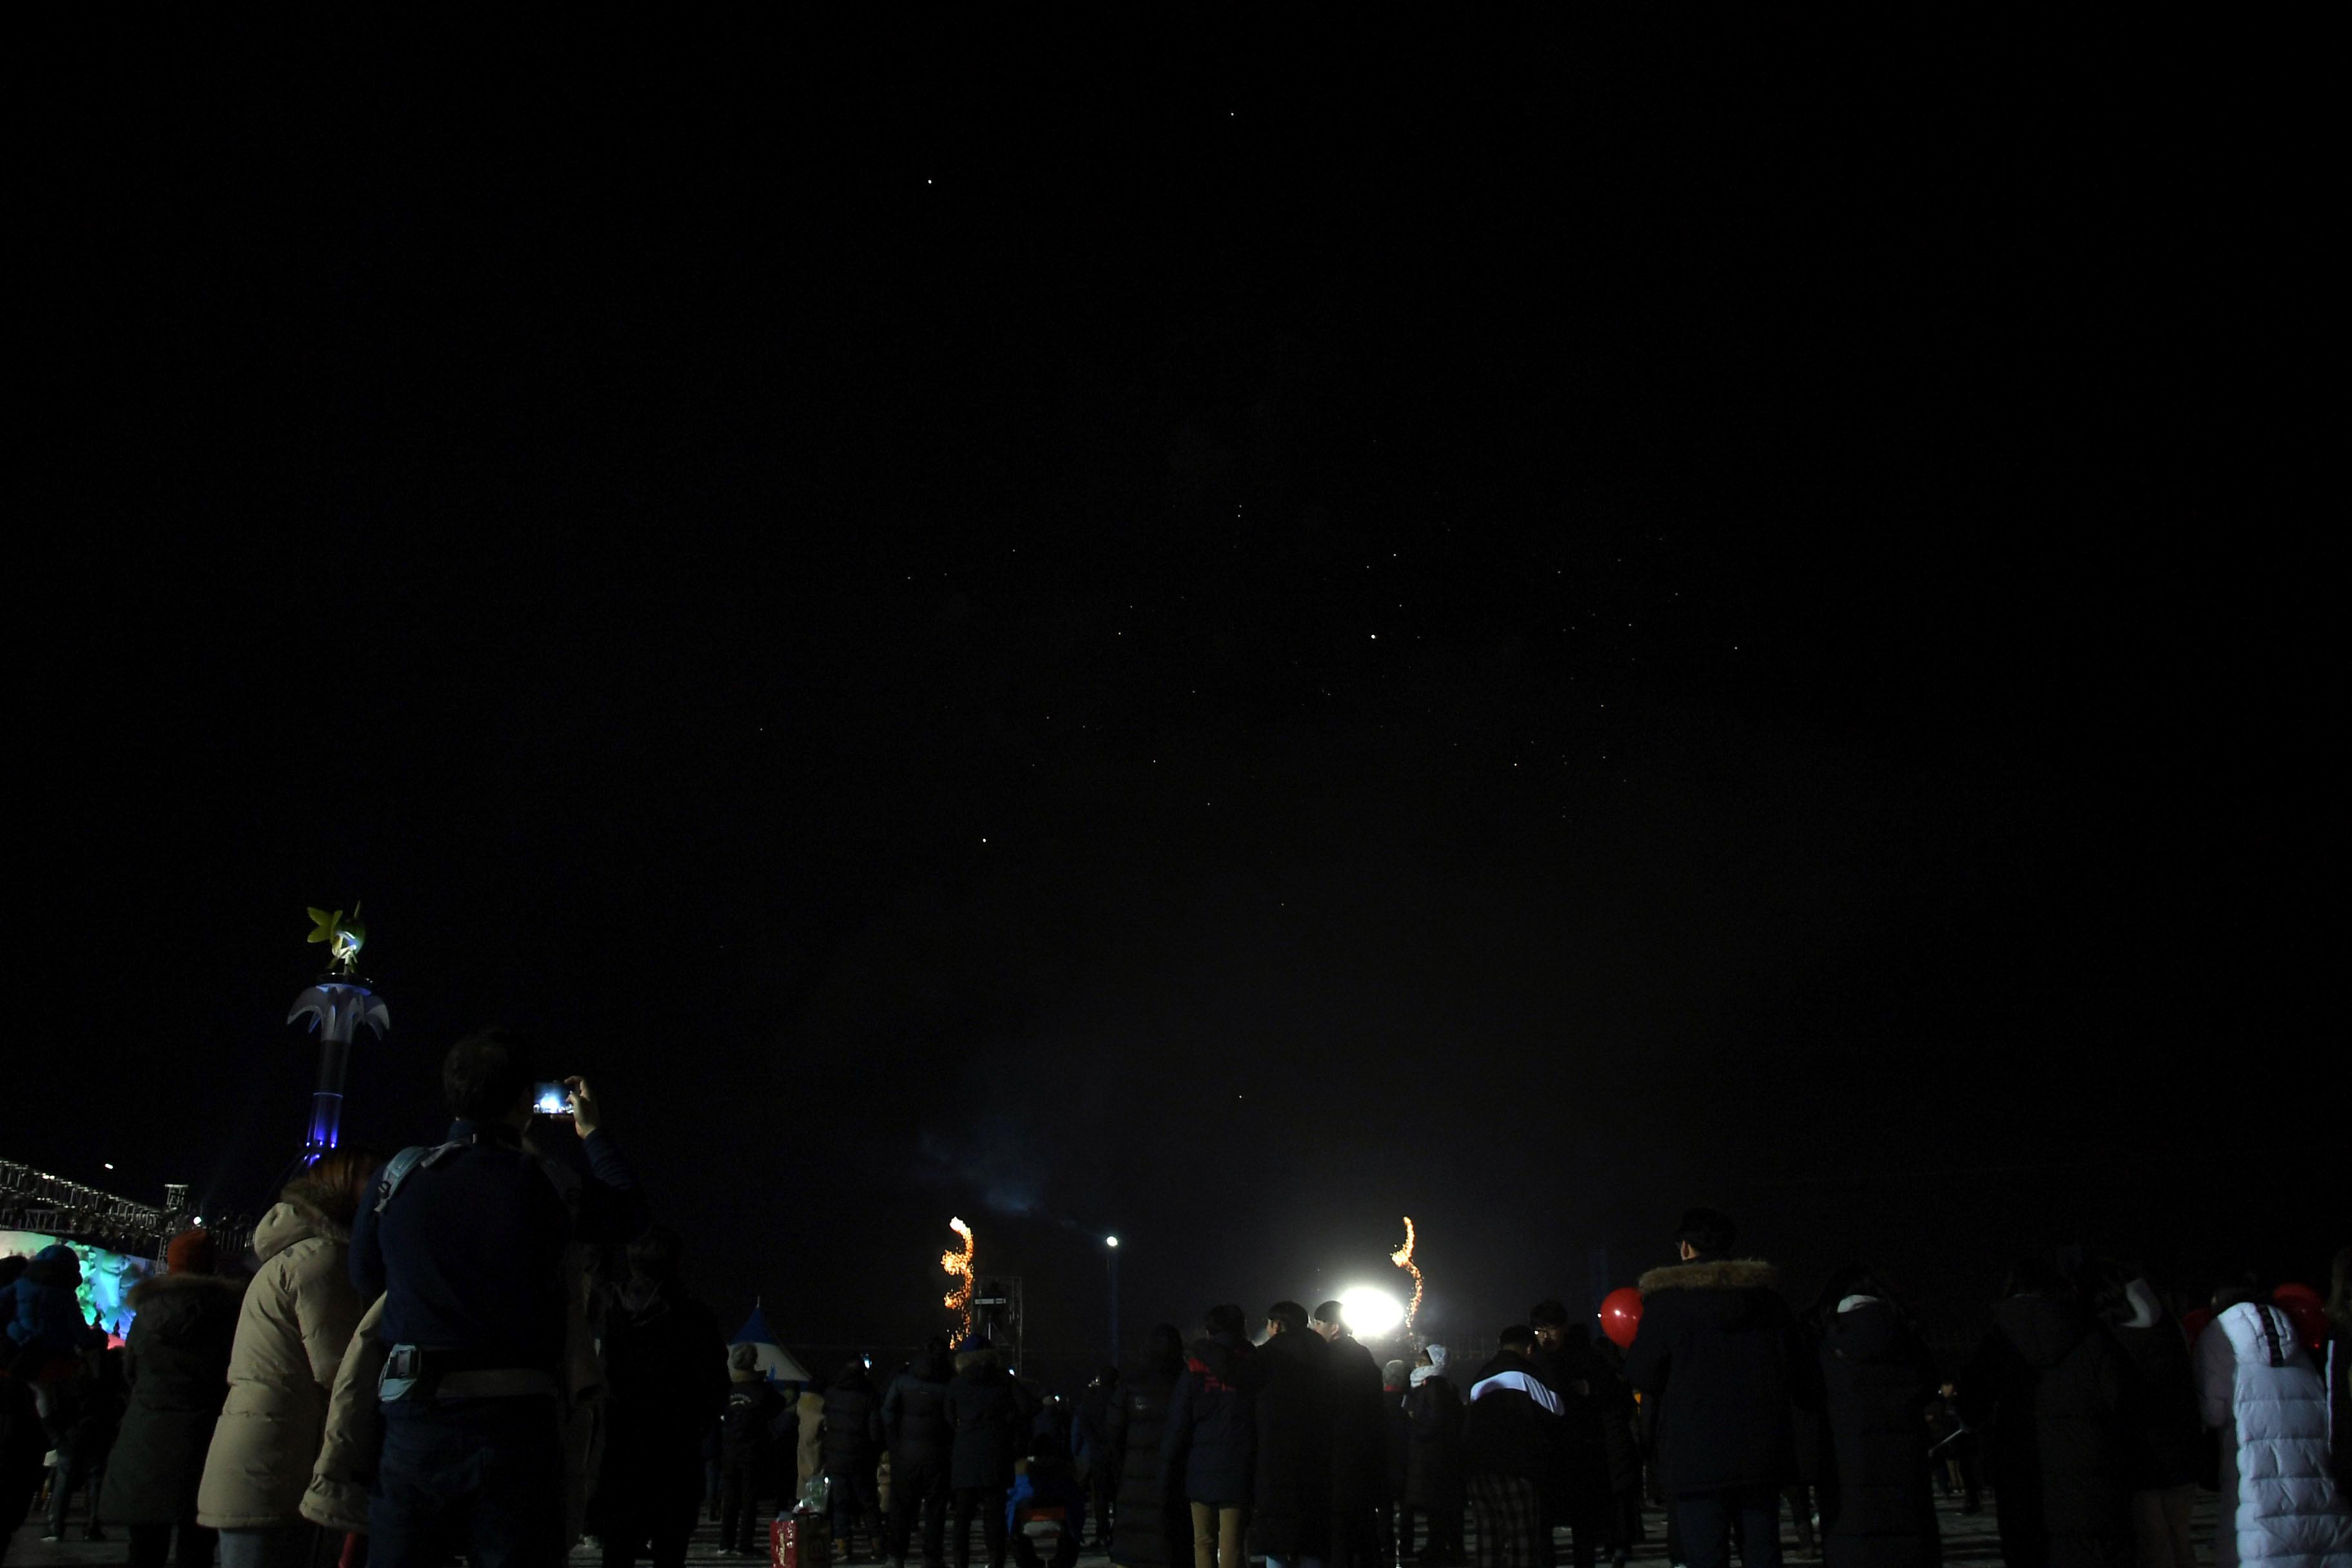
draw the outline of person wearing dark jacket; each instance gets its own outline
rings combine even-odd
[[[1623,1374],[1623,1350],[1604,1336],[1589,1340],[1596,1380],[1594,1390],[1596,1402],[1601,1405],[1612,1505],[1610,1538],[1613,1568],[1626,1568],[1634,1546],[1643,1540],[1642,1492],[1643,1469],[1637,1402]]]
[[[842,1563],[859,1561],[853,1548],[854,1531],[863,1525],[868,1548],[877,1559],[883,1552],[877,1473],[884,1436],[882,1402],[862,1357],[845,1362],[824,1390],[823,1464],[830,1493],[833,1537]]]
[[[82,1372],[58,1391],[48,1422],[50,1446],[57,1455],[50,1483],[45,1541],[63,1541],[73,1493],[86,1486],[90,1491],[90,1508],[83,1539],[96,1542],[107,1539],[98,1521],[101,1479],[125,1413],[120,1351],[109,1350],[86,1354]]]
[[[1265,1341],[1252,1365],[1258,1376],[1255,1389],[1255,1460],[1249,1536],[1270,1565],[1325,1561],[1333,1549],[1334,1500],[1334,1384],[1331,1346],[1309,1329],[1307,1310],[1297,1302],[1282,1301],[1268,1309]]]
[[[2127,1355],[2079,1308],[2064,1278],[2046,1259],[2026,1258],[2012,1268],[1990,1331],[1966,1367],[1958,1384],[1962,1417],[1985,1435],[1985,1465],[1993,1489],[2001,1553],[2010,1568],[2118,1568],[2132,1562],[2130,1432],[2136,1407],[2136,1377]]]
[[[887,1388],[882,1405],[884,1433],[890,1458],[891,1495],[887,1550],[894,1565],[906,1559],[918,1516],[921,1522],[921,1561],[925,1568],[942,1568],[953,1436],[945,1415],[945,1398],[953,1373],[945,1340],[934,1337]]]
[[[1181,1335],[1172,1324],[1161,1323],[1148,1331],[1140,1356],[1121,1373],[1105,1423],[1110,1459],[1117,1479],[1108,1555],[1117,1568],[1185,1568],[1190,1561],[1191,1523],[1180,1474],[1165,1464],[1160,1454],[1176,1389],[1186,1370]]]
[[[734,1345],[729,1354],[729,1388],[719,1422],[719,1550],[723,1553],[764,1554],[765,1548],[758,1529],[758,1500],[772,1460],[776,1426],[784,1411],[783,1400],[761,1372],[756,1346],[748,1343]]]
[[[1381,1365],[1347,1326],[1343,1303],[1332,1299],[1316,1307],[1309,1328],[1329,1346],[1327,1368],[1330,1403],[1332,1519],[1326,1559],[1331,1568],[1368,1568],[1378,1555],[1378,1519],[1387,1501],[1386,1432]]]
[[[611,1302],[603,1336],[608,1392],[605,1445],[593,1506],[605,1568],[625,1568],[648,1553],[656,1568],[679,1568],[703,1496],[700,1436],[725,1409],[728,1394],[727,1350],[716,1320],[678,1281],[679,1237],[667,1226],[653,1226],[628,1247],[629,1282]]]
[[[1187,1501],[1194,1568],[1245,1568],[1244,1542],[1256,1486],[1258,1437],[1255,1400],[1263,1380],[1259,1353],[1246,1341],[1241,1308],[1224,1303],[1208,1310],[1205,1336],[1192,1345],[1185,1366],[1172,1391],[1161,1446],[1163,1474],[1181,1482],[1181,1493]]]
[[[1460,1391],[1447,1374],[1451,1356],[1445,1344],[1432,1342],[1423,1349],[1423,1363],[1411,1373],[1408,1399],[1409,1447],[1402,1547],[1412,1555],[1413,1514],[1425,1514],[1428,1521],[1427,1544],[1422,1560],[1435,1564],[1460,1564],[1464,1560],[1462,1513],[1465,1501],[1463,1447],[1464,1404]]]
[[[1938,1382],[1932,1358],[1886,1289],[1867,1270],[1852,1266],[1836,1273],[1811,1318],[1822,1382],[1822,1448],[1817,1468],[1823,1557],[1828,1568],[1935,1568],[1941,1559],[1928,1456],[1927,1407],[1937,1396]]]
[[[1593,1357],[1583,1324],[1572,1321],[1559,1300],[1546,1300],[1530,1310],[1529,1325],[1537,1336],[1536,1365],[1562,1402],[1562,1418],[1554,1432],[1558,1459],[1545,1483],[1546,1546],[1556,1526],[1570,1527],[1576,1568],[1593,1568],[1601,1543],[1612,1537],[1612,1498],[1608,1467],[1605,1371]]]
[[[0,1563],[5,1563],[10,1542],[27,1516],[38,1488],[48,1441],[37,1402],[30,1386],[15,1373],[18,1363],[30,1362],[14,1341],[0,1335]]]
[[[1544,1488],[1556,1468],[1562,1403],[1534,1361],[1538,1347],[1532,1329],[1515,1324],[1501,1331],[1497,1354],[1479,1370],[1470,1387],[1465,1420],[1463,1451],[1467,1487],[1477,1531],[1479,1568],[1534,1568],[1546,1558]]]
[[[1737,1230],[1730,1217],[1707,1208],[1686,1211],[1680,1228],[1681,1264],[1652,1270],[1639,1280],[1643,1311],[1624,1366],[1627,1381],[1656,1405],[1654,1429],[1659,1477],[1687,1568],[1725,1568],[1736,1527],[1746,1568],[1779,1568],[1780,1489],[1795,1473],[1790,1413],[1795,1405],[1817,1405],[1814,1371],[1792,1313],[1776,1291],[1777,1271],[1767,1262],[1729,1258]]]
[[[1001,1364],[994,1351],[970,1342],[955,1357],[956,1374],[948,1386],[941,1406],[952,1436],[950,1474],[955,1506],[954,1568],[970,1568],[971,1526],[976,1514],[982,1521],[991,1568],[1004,1568],[1008,1551],[1006,1499],[1035,1408],[1034,1399]]]
[[[370,1568],[429,1568],[459,1552],[487,1563],[560,1561],[572,1531],[563,1416],[574,1340],[565,1269],[578,1244],[627,1243],[644,1232],[649,1216],[631,1170],[604,1122],[604,1106],[584,1080],[569,1079],[569,1109],[586,1173],[527,1151],[521,1137],[533,1120],[538,1072],[524,1037],[494,1027],[462,1038],[445,1055],[440,1079],[451,1121],[444,1143],[400,1151],[386,1165],[352,1224],[348,1265],[362,1301],[383,1296],[377,1341],[385,1347],[386,1374],[377,1385],[383,1433],[369,1506]],[[716,1350],[711,1373],[724,1382]]]
[[[197,1495],[215,1423],[228,1393],[228,1372],[242,1297],[242,1282],[216,1275],[214,1241],[208,1232],[195,1228],[175,1237],[167,1250],[167,1272],[141,1281],[128,1298],[135,1314],[126,1343],[124,1364],[129,1396],[100,1500],[100,1518],[129,1526],[133,1568],[158,1568],[166,1559],[176,1529],[180,1568],[207,1568],[214,1555],[215,1533],[196,1524]]]
[[[1118,1479],[1108,1433],[1109,1412],[1117,1403],[1119,1370],[1108,1364],[1090,1382],[1080,1396],[1073,1436],[1081,1483],[1088,1497],[1094,1521],[1094,1541],[1097,1548],[1107,1548],[1112,1533],[1112,1511]]]
[[[44,1362],[71,1357],[106,1340],[103,1333],[96,1333],[82,1314],[78,1291],[83,1282],[79,1259],[70,1247],[59,1242],[38,1250],[11,1284],[14,1310],[5,1325],[5,1332],[18,1349],[32,1352]],[[20,1377],[28,1374],[30,1368],[20,1368]]]
[[[2195,1561],[2190,1516],[2204,1453],[2205,1439],[2193,1368],[2185,1334],[2148,1280],[2114,1264],[2101,1265],[2093,1282],[2093,1311],[2132,1363],[2139,1397],[2128,1435],[2132,1518],[2137,1568],[2192,1568]]]

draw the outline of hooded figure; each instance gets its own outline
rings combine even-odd
[[[2327,1388],[2295,1336],[2293,1323],[2275,1306],[2250,1300],[2230,1306],[2210,1323],[2196,1343],[2196,1367],[2203,1419],[2221,1432],[2221,1506],[2216,1524],[2215,1563],[2220,1568],[2339,1568],[2352,1562],[2352,1511],[2332,1475]]]
[[[970,1526],[976,1513],[982,1522],[992,1568],[1003,1568],[1007,1549],[1005,1496],[1013,1482],[1015,1461],[1025,1449],[1024,1435],[1037,1410],[1030,1394],[999,1363],[994,1351],[974,1345],[956,1356],[957,1373],[946,1394],[942,1408],[953,1433],[950,1479],[955,1496],[955,1568],[969,1568]]]
[[[198,1497],[197,1521],[208,1529],[269,1531],[300,1526],[299,1507],[322,1445],[329,1399],[343,1354],[366,1308],[348,1277],[349,1212],[375,1163],[363,1155],[325,1157],[352,1166],[350,1184],[298,1184],[263,1217],[251,1244],[262,1266],[244,1294],[227,1373],[228,1395],[213,1434]]]
[[[1868,1280],[1849,1279],[1828,1303],[1815,1331],[1823,1392],[1822,1448],[1818,1468],[1824,1561],[1832,1568],[1933,1568],[1941,1559],[1930,1474],[1926,1412],[1940,1386],[1931,1355],[1895,1308]]]
[[[1161,1448],[1185,1360],[1181,1333],[1171,1324],[1160,1323],[1148,1332],[1140,1356],[1122,1373],[1107,1419],[1112,1458],[1118,1476],[1109,1556],[1118,1568],[1182,1568],[1191,1563],[1191,1521],[1180,1471],[1164,1464]]]
[[[2192,1568],[2195,1560],[2190,1516],[2207,1448],[2189,1344],[2179,1322],[2165,1310],[2153,1288],[2145,1279],[2120,1279],[2114,1270],[2100,1292],[2098,1312],[2113,1338],[2134,1363],[2140,1394],[2130,1422],[2132,1510],[2140,1568]]]
[[[894,1563],[906,1559],[918,1516],[922,1523],[922,1561],[927,1568],[940,1568],[943,1556],[952,1436],[945,1414],[945,1397],[954,1372],[943,1340],[934,1338],[892,1382],[882,1402],[882,1422],[889,1457],[891,1482],[888,1553]]]
[[[242,1283],[213,1273],[213,1250],[207,1232],[191,1231],[175,1239],[169,1249],[170,1272],[143,1279],[129,1296],[135,1314],[124,1352],[128,1402],[101,1494],[101,1518],[131,1527],[133,1561],[161,1562],[163,1538],[176,1526],[181,1531],[184,1560],[198,1550],[208,1559],[212,1550],[209,1531],[195,1536],[198,1497],[216,1421],[229,1392],[228,1375],[240,1310]]]
[[[5,1330],[16,1349],[46,1356],[76,1353],[90,1345],[92,1332],[82,1314],[78,1293],[83,1281],[79,1257],[65,1244],[54,1244],[39,1250],[9,1287],[14,1309]],[[25,1375],[29,1369],[19,1367],[18,1375]]]
[[[1463,1444],[1464,1405],[1460,1392],[1449,1375],[1450,1352],[1442,1342],[1425,1346],[1430,1364],[1412,1370],[1407,1408],[1411,1435],[1404,1500],[1408,1506],[1431,1514],[1431,1553],[1444,1558],[1460,1548],[1460,1515],[1465,1501]]]
[[[1961,1413],[1971,1426],[1987,1433],[1985,1460],[1993,1487],[2002,1556],[2011,1568],[2039,1568],[2042,1563],[2130,1565],[2135,1537],[2130,1521],[2131,1471],[2128,1414],[2137,1405],[2137,1378],[2127,1355],[2073,1302],[2063,1278],[2046,1262],[2029,1258],[2013,1268],[2008,1297],[1994,1307],[1994,1326],[1958,1380]]]
[[[882,1402],[862,1358],[852,1358],[840,1368],[825,1389],[823,1416],[823,1467],[828,1481],[834,1542],[841,1548],[845,1562],[856,1561],[850,1550],[854,1529],[863,1525],[869,1551],[879,1556],[883,1549],[877,1474],[883,1435]]]
[[[604,1450],[591,1503],[609,1568],[649,1552],[656,1568],[671,1568],[681,1562],[705,1493],[701,1436],[723,1413],[728,1389],[726,1344],[715,1317],[677,1282],[679,1237],[667,1226],[656,1226],[629,1245],[630,1282],[612,1300],[604,1328],[608,1417]]]

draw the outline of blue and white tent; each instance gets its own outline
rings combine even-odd
[[[754,1347],[758,1355],[758,1365],[769,1380],[809,1385],[814,1382],[811,1375],[793,1355],[779,1343],[768,1327],[761,1306],[756,1302],[753,1310],[743,1325],[729,1341],[730,1347],[748,1343]]]

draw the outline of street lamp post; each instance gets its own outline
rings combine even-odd
[[[1108,1313],[1111,1353],[1110,1363],[1117,1366],[1120,1359],[1118,1271],[1119,1239],[1116,1234],[1105,1237],[1108,1288]]]

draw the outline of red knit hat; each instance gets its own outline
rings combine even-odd
[[[166,1251],[167,1273],[212,1273],[215,1263],[215,1244],[209,1232],[201,1228],[193,1228],[180,1234],[170,1242]]]

